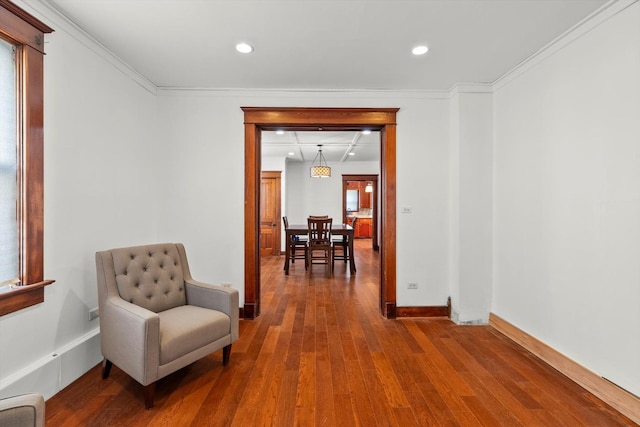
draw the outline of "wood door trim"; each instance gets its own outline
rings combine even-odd
[[[244,312],[245,318],[253,319],[260,314],[259,211],[259,194],[261,174],[261,131],[281,129],[286,130],[376,130],[381,132],[381,194],[380,219],[381,223],[380,248],[380,306],[382,314],[389,318],[396,318],[396,114],[399,108],[309,108],[287,107],[241,107],[244,112],[245,142],[245,209],[244,213],[245,247],[245,293]]]
[[[374,250],[379,250],[378,237],[378,218],[379,214],[378,209],[378,190],[379,174],[343,174],[342,176],[343,196],[342,194],[343,201],[343,205],[342,209],[343,213],[343,222],[346,222],[346,190],[348,181],[371,181],[373,186],[372,199],[372,246]]]

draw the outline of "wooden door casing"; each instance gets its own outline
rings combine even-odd
[[[389,318],[396,318],[396,125],[396,114],[399,108],[319,108],[297,107],[241,107],[244,113],[245,175],[245,204],[244,213],[245,251],[244,301],[242,313],[245,319],[253,319],[260,314],[260,283],[259,234],[259,218],[261,155],[261,131],[268,130],[380,130],[380,163],[381,169],[379,198],[382,202],[379,208],[380,220],[380,309],[382,314]]]

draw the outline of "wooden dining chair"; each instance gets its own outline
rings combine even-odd
[[[308,267],[308,254],[307,250],[308,244],[308,236],[293,235],[287,243],[286,241],[287,247],[288,252],[289,250],[291,263],[295,263],[296,259],[305,259],[305,271]],[[282,219],[284,224],[285,232],[289,227],[289,225],[287,216],[283,216]]]
[[[313,264],[326,264],[331,274],[333,270],[332,265],[331,234],[332,218],[324,218],[320,219],[312,218],[308,218],[308,246],[307,250],[309,255],[309,266],[310,270]],[[321,255],[316,255],[319,251]]]
[[[349,251],[349,243],[347,234],[341,236],[337,235],[332,237],[332,265],[336,260],[343,260],[345,264],[349,261],[351,256],[353,256]],[[355,231],[356,223],[358,218],[354,216],[351,224],[350,224]],[[336,251],[337,248],[339,248],[337,252]]]

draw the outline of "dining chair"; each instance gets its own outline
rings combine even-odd
[[[346,234],[341,236],[337,235],[332,237],[332,263],[334,263],[336,259],[339,260],[343,260],[345,264],[349,261],[351,256],[354,256],[348,250],[349,244],[348,237]],[[352,221],[350,225],[354,230],[354,235],[357,221],[358,217],[353,217]],[[340,248],[337,253],[336,248]]]
[[[305,271],[308,267],[308,255],[307,251],[308,243],[308,236],[293,235],[287,243],[287,249],[290,254],[291,263],[295,263],[295,259],[305,259]],[[285,233],[289,226],[288,219],[286,215],[282,217],[285,229]]]
[[[332,273],[331,228],[332,228],[332,218],[308,218],[308,246],[307,250],[309,254],[309,269],[314,264],[327,264],[330,273]],[[316,255],[317,251],[321,253],[321,255]]]

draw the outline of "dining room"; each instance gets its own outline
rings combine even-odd
[[[298,262],[289,250],[291,238],[308,240],[308,216],[326,216],[332,219],[332,239],[338,246],[335,267],[335,274],[355,275],[357,270],[355,263],[356,256],[351,256],[354,250],[375,252],[378,248],[378,179],[380,171],[380,133],[376,131],[276,131],[262,131],[262,159],[263,191],[266,187],[264,177],[278,175],[280,184],[279,191],[269,190],[261,192],[261,256],[282,256],[283,274],[289,274],[290,269],[305,268],[304,260]],[[313,167],[320,164],[327,176],[314,176]],[[324,274],[324,269],[313,266],[307,274]],[[262,247],[277,239],[275,251]],[[289,231],[281,219],[287,217],[290,227]],[[357,245],[352,244],[355,238]]]

